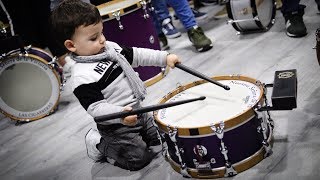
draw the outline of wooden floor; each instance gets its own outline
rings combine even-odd
[[[297,69],[298,87],[297,108],[290,111],[272,111],[271,115],[275,123],[273,136],[274,136],[273,154],[249,169],[229,179],[319,179],[320,172],[320,69],[316,57],[316,51],[312,48],[316,45],[315,31],[320,25],[320,20],[315,2],[311,0],[302,0],[301,2],[307,5],[304,20],[308,30],[308,36],[301,38],[290,38],[285,35],[285,25],[281,13],[277,11],[275,24],[268,32],[242,35],[238,35],[231,25],[226,24],[226,19],[215,20],[212,15],[222,7],[216,6],[206,7],[202,10],[208,13],[208,18],[199,22],[208,36],[214,40],[214,48],[207,52],[199,53],[192,47],[187,35],[178,21],[174,22],[183,33],[181,37],[169,40],[170,52],[179,55],[183,63],[209,76],[240,74],[259,80],[264,83],[273,83],[274,75],[276,70]],[[86,132],[95,125],[94,121],[82,108],[79,103],[71,98],[71,102],[65,102],[66,99],[61,99],[58,110],[53,114],[37,121],[16,126],[14,121],[1,115],[0,128],[0,179],[4,180],[19,179],[40,179],[75,180],[102,179],[155,180],[184,179],[180,174],[173,170],[169,164],[160,154],[146,167],[139,171],[127,171],[106,163],[105,164],[95,163],[87,157],[84,139]],[[176,68],[170,71],[166,77],[148,88],[148,96],[144,103],[148,105],[156,104],[165,95],[176,88],[179,83],[183,85],[200,79]]]

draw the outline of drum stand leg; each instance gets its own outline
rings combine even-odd
[[[226,168],[225,177],[229,177],[237,175],[237,171],[235,170],[233,166],[229,160],[227,153],[228,153],[227,147],[225,145],[222,139],[223,139],[224,133],[224,123],[222,120],[219,127],[217,127],[213,124],[211,125],[211,129],[212,129],[215,134],[216,132],[217,137],[220,139],[221,149],[220,147],[221,152],[223,155],[225,159],[225,166]]]
[[[168,128],[169,136],[171,140],[174,144],[174,146],[176,151],[176,155],[178,158],[181,166],[180,173],[184,176],[182,177],[187,177],[191,178],[192,177],[188,174],[186,165],[183,161],[181,155],[182,152],[183,154],[183,149],[179,149],[177,143],[176,136],[177,132],[177,128],[175,128],[171,129],[169,125],[167,128]]]

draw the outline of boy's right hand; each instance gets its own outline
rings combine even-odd
[[[125,116],[127,117],[123,118],[122,124],[129,126],[135,126],[137,124],[138,118],[137,120],[137,115],[131,115],[129,116]],[[126,106],[125,108],[124,106],[124,111],[131,111],[132,109],[132,107]]]

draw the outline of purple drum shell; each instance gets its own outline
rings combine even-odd
[[[106,39],[117,43],[121,45],[132,47],[150,48],[151,49],[160,50],[160,46],[158,37],[155,28],[153,24],[151,13],[149,11],[149,18],[145,19],[143,11],[141,7],[140,9],[124,15],[120,19],[121,23],[124,28],[119,30],[119,22],[115,19],[108,20],[103,22],[103,26],[104,28],[103,32],[106,37]],[[136,72],[138,72],[140,77],[143,81],[147,80],[153,77],[161,72],[161,67],[146,66],[142,67],[134,68]]]
[[[227,156],[228,154],[229,161],[233,164],[241,161],[251,156],[258,151],[259,151],[262,146],[263,137],[262,133],[258,133],[257,129],[261,121],[256,117],[254,117],[247,122],[235,128],[224,133],[223,141],[228,151]],[[225,167],[225,160],[223,155],[220,150],[220,141],[216,135],[212,135],[205,137],[191,137],[187,138],[183,137],[177,137],[177,142],[179,149],[183,148],[182,158],[187,167],[196,169],[193,159],[196,159],[198,163],[203,163],[210,162],[211,159],[214,158],[216,162],[214,163],[210,163],[212,169],[221,167]],[[174,161],[178,164],[180,164],[178,157],[176,156],[174,144],[170,139],[169,135],[165,133],[165,137],[168,145],[168,151],[171,158]],[[207,154],[200,159],[199,156],[194,153],[194,148],[198,145],[203,145],[207,150]],[[270,133],[269,129],[267,133]]]

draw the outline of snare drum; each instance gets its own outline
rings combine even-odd
[[[123,45],[133,47],[139,47],[160,50],[160,46],[158,38],[152,19],[150,10],[151,8],[149,1],[143,0],[115,0],[99,5],[97,7],[102,17],[104,29],[103,32],[106,37],[106,39],[117,43]],[[149,66],[147,67],[142,67],[134,68],[139,74],[140,78],[144,81],[147,86],[149,86],[155,83],[164,77],[165,69],[158,67],[153,67]]]
[[[54,112],[57,107],[60,95],[61,75],[61,71],[55,63],[50,64],[53,58],[50,54],[41,49],[33,47],[27,47],[24,53],[19,50],[13,50],[1,59],[0,66],[0,108],[1,112],[12,119],[26,122],[42,118]]]
[[[228,16],[229,18],[228,23],[231,23],[234,28],[239,33],[246,33],[253,32],[266,31],[270,29],[275,22],[276,4],[274,0],[229,0],[226,4]]]
[[[263,112],[256,112],[254,108],[265,103],[265,99],[264,88],[260,82],[254,79],[243,76],[219,76],[213,78],[221,83],[229,86],[230,90],[227,91],[220,87],[202,80],[198,81],[179,87],[165,96],[159,103],[171,102],[203,96],[207,96],[204,101],[198,101],[155,111],[154,116],[160,130],[164,135],[167,142],[168,148],[166,156],[173,169],[185,176],[197,178],[214,178],[228,176],[232,176],[253,166],[259,162],[265,157],[271,153],[271,146],[270,146],[272,131],[271,124]]]

